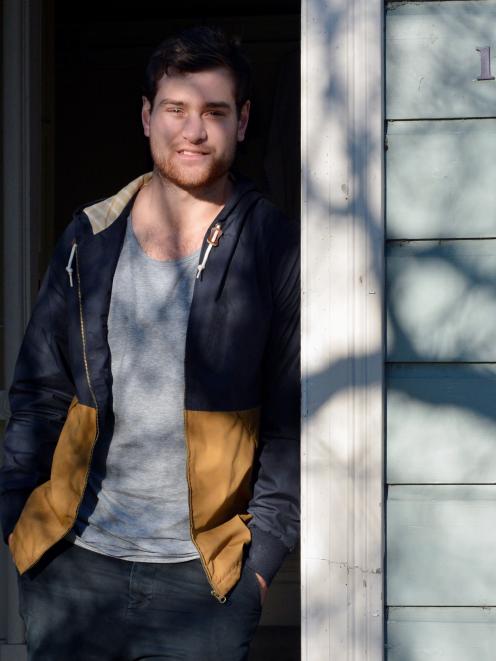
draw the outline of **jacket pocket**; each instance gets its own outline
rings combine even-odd
[[[97,429],[96,409],[80,404],[75,397],[69,408],[67,418],[60,434],[53,457],[50,479],[34,489],[28,498],[13,532],[11,543],[11,552],[18,570],[22,573],[35,563],[43,554],[69,531],[75,521],[86,483]]]

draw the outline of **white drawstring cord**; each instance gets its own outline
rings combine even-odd
[[[205,252],[202,262],[197,266],[197,270],[196,279],[200,278],[201,274],[205,268],[208,257],[213,246],[209,243]]]
[[[72,245],[72,247],[68,262],[65,270],[68,272],[69,278],[70,286],[73,287],[73,279],[72,274],[73,272],[72,263],[77,245],[75,242]]]
[[[207,239],[208,245],[203,258],[202,262],[197,266],[197,270],[196,279],[200,278],[202,273],[205,269],[208,258],[212,248],[218,246],[220,237],[222,233],[221,225],[218,223],[213,227],[211,228],[210,235]]]

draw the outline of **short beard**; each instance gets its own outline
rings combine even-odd
[[[236,152],[236,145],[234,144],[232,151],[221,158],[215,158],[207,169],[203,169],[199,172],[189,171],[171,158],[166,158],[154,144],[150,139],[150,150],[155,169],[160,175],[164,179],[187,191],[192,191],[209,187],[228,173],[234,161]]]

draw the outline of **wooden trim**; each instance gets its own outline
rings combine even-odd
[[[41,86],[41,0],[4,0],[2,4],[3,32],[3,214],[3,242],[4,246],[3,265],[3,296],[5,328],[3,350],[5,359],[3,379],[5,388],[10,383],[17,354],[38,285],[38,256],[41,219]],[[6,549],[0,556],[0,635],[6,642],[0,649],[0,659],[22,658],[24,638],[23,625],[18,615],[16,574]]]
[[[377,661],[383,658],[383,555],[384,331],[384,200],[383,3],[378,0],[302,0],[302,456],[302,661],[344,660]]]

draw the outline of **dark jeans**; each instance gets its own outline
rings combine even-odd
[[[210,593],[211,589],[199,560],[179,563],[148,563],[124,561],[89,551],[62,540],[30,570],[19,577],[20,613],[25,623],[29,661],[144,661],[148,659],[178,661],[240,661],[245,659],[261,613],[259,586],[253,570],[245,564],[240,580],[228,595],[226,603],[220,604]]]

